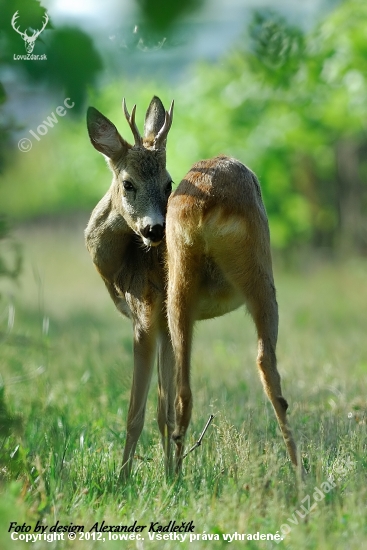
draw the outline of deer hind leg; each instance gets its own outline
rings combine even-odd
[[[133,378],[127,422],[127,432],[122,464],[119,480],[124,482],[129,477],[136,446],[144,424],[146,404],[152,373],[156,349],[155,336],[151,333],[139,330],[134,326],[134,365]]]
[[[276,353],[276,349],[278,326],[278,309],[275,294],[275,290],[271,281],[264,277],[263,281],[258,281],[258,292],[250,297],[248,301],[248,307],[256,325],[258,338],[258,350],[257,363],[262,383],[265,391],[274,409],[277,420],[290,458],[295,467],[297,465],[297,454],[296,445],[290,428],[287,419],[286,413],[288,404],[282,393],[280,376],[277,368]]]
[[[251,293],[250,297],[246,298],[248,308],[254,320],[256,326],[258,339],[258,348],[257,363],[264,390],[272,405],[290,458],[294,466],[297,466],[297,452],[296,447],[291,430],[288,423],[286,413],[288,404],[282,393],[280,376],[277,368],[276,349],[278,326],[278,308],[275,295],[275,289],[271,281],[265,275],[263,279],[259,277],[256,284],[256,293]]]
[[[256,325],[258,340],[258,350],[257,363],[262,383],[266,394],[271,402],[291,460],[293,464],[297,466],[297,455],[296,446],[287,419],[286,412],[288,404],[282,393],[280,376],[277,369],[276,350],[278,331],[278,308],[272,274],[270,254],[267,249],[261,249],[259,243],[252,243],[244,238],[238,238],[233,242],[227,242],[227,252],[220,251],[216,256],[216,261],[230,282],[243,293],[245,302]],[[256,258],[256,250],[262,252],[261,260]],[[232,256],[230,250],[243,251]]]
[[[174,398],[174,357],[171,340],[167,328],[160,336],[158,352],[158,405],[157,409],[158,423],[161,435],[162,444],[165,455],[165,468],[166,476],[169,477],[172,475],[173,466],[172,461],[172,445],[171,440],[175,421]]]
[[[177,473],[181,471],[185,435],[191,419],[192,405],[192,394],[190,384],[190,364],[195,302],[197,298],[197,289],[199,271],[190,255],[189,249],[185,249],[182,243],[169,251],[169,270],[167,302],[168,323],[175,357],[175,378],[176,386],[175,409],[175,427],[172,437],[176,445],[176,461],[175,468]]]

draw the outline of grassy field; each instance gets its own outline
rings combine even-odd
[[[52,525],[83,526],[86,533],[71,541],[65,532],[64,542],[43,540],[32,543],[32,548],[138,548],[220,548],[232,539],[231,548],[357,550],[367,548],[366,422],[367,414],[366,261],[356,260],[337,265],[311,262],[295,273],[275,270],[280,310],[279,367],[282,377],[284,394],[290,403],[289,416],[308,474],[303,484],[296,477],[287,456],[271,407],[264,396],[255,366],[256,342],[254,327],[243,310],[197,326],[193,359],[194,412],[187,445],[193,445],[211,412],[216,415],[201,446],[185,458],[183,478],[172,484],[166,483],[156,420],[156,378],[151,385],[145,428],[138,447],[133,477],[125,487],[116,485],[116,474],[120,465],[132,372],[132,333],[130,324],[118,315],[83,246],[82,223],[21,228],[17,236],[24,244],[24,270],[19,287],[2,287],[0,318],[0,446],[0,549],[29,548],[27,543],[10,539],[9,526],[30,525],[32,534],[38,520],[49,532]],[[166,525],[170,521],[193,523],[195,540],[188,533],[184,541],[149,539],[150,522]],[[106,525],[145,525],[141,540],[113,541],[108,533],[88,533],[95,523],[104,521]],[[284,536],[280,543],[247,538],[257,533]],[[247,537],[239,541],[236,533]]]

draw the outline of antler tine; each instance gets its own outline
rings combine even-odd
[[[46,26],[49,20],[48,14],[46,12],[44,15],[45,20],[42,28],[39,32],[41,33],[44,29]]]
[[[14,26],[14,25],[16,22],[16,20],[19,16],[19,10],[17,10],[14,14],[11,21],[12,26]]]
[[[172,100],[169,110],[170,111],[166,111],[165,115],[165,119],[164,123],[162,127],[156,136],[154,142],[154,148],[158,148],[163,144],[167,137],[169,131],[171,127],[173,119],[174,100]]]
[[[132,109],[131,116],[130,115],[127,109],[125,98],[123,98],[123,108],[125,116],[133,134],[135,141],[135,145],[139,145],[138,146],[142,145],[142,138],[135,122],[135,117],[136,105],[134,105]]]
[[[126,102],[125,98],[123,98],[123,102],[122,103],[125,116],[130,126],[130,115],[127,109]]]

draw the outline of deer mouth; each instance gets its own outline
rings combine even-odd
[[[154,240],[148,239],[144,237],[142,237],[142,238],[144,245],[148,247],[148,248],[157,247],[160,245],[163,239],[163,238],[159,240]]]
[[[165,230],[165,226],[160,224],[156,224],[152,226],[150,224],[141,231],[141,236],[143,241],[146,246],[151,247],[155,247],[159,245],[163,239]]]

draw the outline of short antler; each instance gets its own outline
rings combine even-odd
[[[169,111],[166,111],[165,115],[165,119],[164,123],[162,127],[156,136],[154,140],[154,147],[155,149],[159,149],[160,147],[164,146],[164,143],[167,138],[168,133],[171,127],[173,119],[174,100],[172,100]]]
[[[135,117],[136,105],[134,105],[132,109],[131,116],[130,115],[127,109],[125,98],[123,98],[123,108],[125,116],[133,134],[135,141],[135,145],[140,146],[142,145],[142,141],[143,141],[136,124],[135,121]]]

